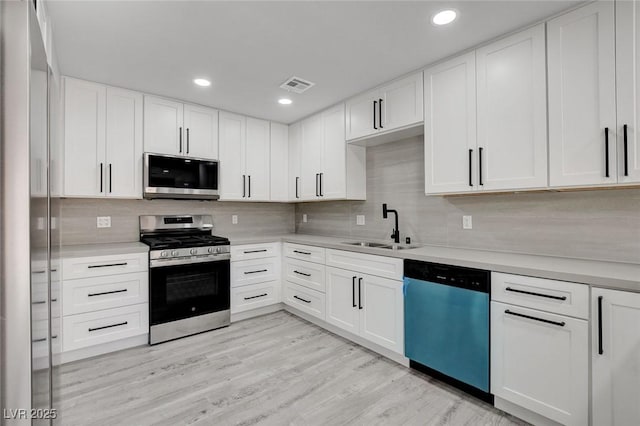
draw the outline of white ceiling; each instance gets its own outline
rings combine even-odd
[[[360,92],[479,43],[539,20],[575,5],[575,1],[372,1],[55,1],[47,2],[53,24],[54,40],[62,73],[68,75],[216,107],[279,122],[290,123]],[[291,94],[293,105],[280,106],[276,100],[287,93],[278,86],[293,75],[310,80],[317,85],[302,95]],[[459,19],[447,27],[434,27],[429,18],[442,7],[454,7],[460,11]],[[214,82],[210,88],[195,87],[191,80],[196,77],[206,77]]]

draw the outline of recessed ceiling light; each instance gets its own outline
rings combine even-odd
[[[207,87],[211,85],[211,82],[208,80],[200,78],[197,78],[192,81],[197,85],[203,87]]]
[[[288,98],[281,98],[277,101],[281,104],[284,105],[288,105],[292,104],[292,100]]]
[[[439,26],[448,24],[452,22],[456,19],[457,15],[456,11],[452,9],[446,9],[448,10],[443,10],[435,14],[432,18],[432,23]]]

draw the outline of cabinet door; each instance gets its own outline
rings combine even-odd
[[[404,321],[403,282],[370,275],[360,275],[363,279],[361,287],[361,304],[363,308],[360,312],[360,335],[365,338],[377,344],[400,354],[404,354]]]
[[[360,310],[358,304],[359,293],[358,280],[358,276],[357,272],[328,267],[326,269],[326,321],[340,328],[355,334],[359,334],[359,326]]]
[[[322,145],[323,141],[323,124],[321,114],[317,114],[301,122],[302,137],[301,156],[301,161],[300,165],[301,171],[300,187],[302,200],[315,200],[319,198],[318,186],[319,174],[321,172],[322,160],[321,160],[323,149]]]
[[[425,194],[472,191],[476,190],[478,182],[476,164],[476,80],[475,51],[438,65],[425,71]]]
[[[251,118],[246,118],[246,125],[245,171],[247,176],[247,198],[251,201],[269,201],[270,197],[270,122]]]
[[[379,132],[379,108],[378,103],[380,98],[378,89],[361,95],[346,102],[346,139],[351,140],[374,134]]]
[[[615,74],[614,2],[598,1],[558,17],[548,22],[548,67],[549,141],[549,173],[551,186],[594,185],[616,183],[616,125]],[[609,177],[605,176],[608,163]],[[608,151],[606,140],[608,127]]]
[[[592,292],[592,377],[593,425],[640,425],[640,405],[638,395],[638,388],[640,384],[640,317],[640,294],[635,293],[594,288]]]
[[[218,159],[218,110],[195,105],[185,104],[184,107],[184,145],[183,153],[188,156],[210,159]]]
[[[289,126],[289,137],[288,168],[288,180],[289,200],[296,201],[301,198],[301,161],[302,127],[300,122],[298,122]]]
[[[491,393],[562,424],[579,426],[588,424],[589,401],[588,390],[588,322],[586,321],[492,301],[491,306]]]
[[[617,108],[618,182],[623,183],[640,183],[640,137],[638,133],[640,129],[640,108],[637,104],[637,100],[640,99],[640,31],[638,27],[640,23],[640,4],[636,1],[622,1],[616,3],[616,68]]]
[[[220,174],[220,189],[221,199],[226,200],[241,200],[246,199],[246,175],[244,171],[245,146],[246,138],[246,117],[225,112],[219,112],[219,146]]]
[[[185,149],[183,137],[184,135],[183,129],[184,105],[181,103],[161,98],[150,96],[144,96],[144,151],[153,153],[173,155],[184,153]]]
[[[394,82],[380,89],[380,97],[383,101],[382,109],[382,113],[379,117],[381,131],[388,131],[420,123],[424,120],[423,107],[423,74],[420,72]]]
[[[322,113],[322,127],[323,131],[322,156],[322,163],[319,192],[321,195],[321,199],[342,199],[346,198],[346,146],[345,135],[344,104],[339,105]]]
[[[143,137],[142,133],[143,121],[143,96],[139,93],[121,89],[108,87],[106,93],[106,196],[125,198],[142,198],[142,185]]]
[[[64,150],[64,195],[68,197],[96,197],[105,195],[104,175],[105,161],[105,128],[106,88],[102,85],[69,78],[65,78],[65,127]]]
[[[503,39],[477,50],[477,108],[479,179],[479,189],[496,190],[547,187],[546,69],[545,64],[545,44],[544,23],[530,29]]]
[[[288,152],[289,154],[288,126],[281,124],[272,122],[270,132],[270,201],[289,201],[289,173],[288,169],[289,165]]]

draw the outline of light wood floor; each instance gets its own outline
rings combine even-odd
[[[56,389],[60,399],[58,425],[142,425],[155,424],[174,425],[187,424],[210,425],[339,425],[344,424],[367,425],[511,425],[524,423],[418,372],[406,368],[281,310],[276,313],[232,324],[230,327],[150,347],[140,347],[64,365],[59,368]]]

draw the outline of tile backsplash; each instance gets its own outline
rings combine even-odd
[[[367,149],[367,201],[316,202],[296,204],[295,225],[296,232],[349,238],[390,239],[393,223],[393,214],[386,220],[382,218],[382,203],[388,203],[390,208],[398,210],[402,242],[408,235],[412,242],[444,246],[640,263],[640,189],[626,189],[568,192],[550,192],[457,196],[424,196],[424,158],[422,137],[416,137]],[[472,215],[473,230],[462,230],[462,215]],[[365,226],[356,225],[356,215],[365,215]],[[308,222],[302,222],[303,213],[307,215]]]

